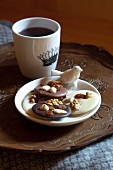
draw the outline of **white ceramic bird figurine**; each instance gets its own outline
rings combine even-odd
[[[52,76],[60,76],[60,80],[64,82],[65,83],[72,83],[77,80],[80,76],[80,73],[83,71],[80,66],[75,66],[71,69],[69,69],[63,72],[56,70],[52,70],[51,73]]]

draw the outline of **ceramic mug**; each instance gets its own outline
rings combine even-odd
[[[17,60],[21,73],[25,76],[29,78],[38,78],[48,76],[52,75],[51,74],[51,70],[55,70],[57,63],[59,54],[60,42],[60,36],[61,28],[59,24],[55,21],[47,18],[37,17],[31,17],[33,18],[28,18],[15,22],[12,28],[14,40],[14,46]],[[28,30],[33,29],[36,31],[37,28],[40,29],[44,28],[45,29],[51,30],[50,34],[34,35],[35,34],[30,35]],[[28,31],[28,34],[25,34],[26,31]],[[38,29],[37,32],[38,34]]]

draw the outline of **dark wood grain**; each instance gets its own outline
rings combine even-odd
[[[84,69],[80,78],[92,84],[100,91],[102,98],[102,103],[100,108],[97,113],[93,116],[85,121],[76,125],[65,127],[49,127],[37,124],[28,120],[21,115],[19,113],[16,109],[14,103],[14,97],[18,89],[24,84],[30,80],[22,76],[19,70],[15,57],[14,49],[13,48],[13,44],[8,44],[0,47],[0,147],[5,148],[16,149],[24,151],[28,151],[46,153],[58,153],[70,150],[79,148],[89,144],[113,132],[113,100],[112,96],[113,92],[113,56],[108,52],[104,50],[100,49],[95,46],[91,45],[82,45],[74,43],[61,43],[61,48],[59,60],[57,68],[62,71],[71,68],[75,65],[79,65]]]

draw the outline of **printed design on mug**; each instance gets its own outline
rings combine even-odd
[[[52,48],[51,50],[46,52],[47,53],[43,52],[43,54],[41,54],[38,56],[37,57],[43,62],[43,66],[48,66],[54,63],[57,59],[57,57],[59,53],[59,48],[57,47],[53,48],[55,49]]]

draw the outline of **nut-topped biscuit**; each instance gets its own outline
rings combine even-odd
[[[43,85],[41,85],[37,86],[34,90],[36,93],[42,96],[46,96],[50,97],[55,98],[65,97],[67,93],[67,90],[64,86],[63,88],[63,83],[60,81],[50,80],[47,84]]]
[[[49,102],[45,101],[41,101],[43,102],[39,102],[34,105],[33,106],[32,108],[33,112],[43,117],[46,117],[54,119],[59,119],[70,115],[72,111],[71,111],[70,107],[62,103],[63,104],[53,105],[55,104],[51,105],[47,103]]]

